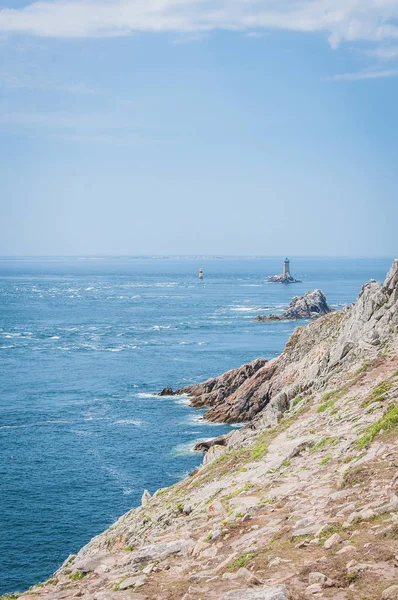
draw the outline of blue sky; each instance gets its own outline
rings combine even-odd
[[[398,0],[99,0],[25,2],[21,0],[0,0],[0,255],[193,254],[332,255],[396,255],[398,213],[397,184]]]

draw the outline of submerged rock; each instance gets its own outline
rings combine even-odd
[[[305,319],[314,319],[329,313],[333,311],[332,310],[327,303],[326,297],[322,291],[317,289],[312,292],[308,291],[304,296],[298,296],[294,297],[288,307],[285,309],[283,314],[259,315],[253,321],[266,322]]]

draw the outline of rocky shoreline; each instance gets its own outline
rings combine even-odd
[[[294,297],[289,305],[282,314],[260,315],[254,318],[254,321],[259,322],[268,322],[294,320],[305,319],[315,319],[330,313],[332,310],[327,303],[326,297],[322,291],[317,289],[312,292],[308,291],[304,296],[298,296]]]
[[[206,452],[204,464],[181,482],[151,494],[144,493],[142,506],[123,515],[110,529],[93,539],[75,556],[70,556],[51,579],[18,596],[26,600],[53,600],[75,598],[83,600],[392,600],[398,599],[398,261],[394,262],[384,284],[373,282],[364,285],[356,303],[341,311],[330,313],[296,329],[280,356],[268,362],[261,358],[209,381],[169,393],[185,393],[192,397],[192,406],[208,407],[207,419],[218,421],[249,421],[245,426],[222,438],[203,443],[199,449]]]

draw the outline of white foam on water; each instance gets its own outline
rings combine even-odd
[[[146,423],[143,421],[139,419],[133,420],[135,419],[125,419],[123,420],[119,420],[114,422],[113,424],[116,425],[133,425],[139,427],[143,427]]]
[[[186,419],[182,422],[182,423],[186,425],[193,425],[195,426],[200,425],[204,425],[210,427],[221,427],[226,425],[222,423],[211,422],[206,420],[205,420],[203,416],[201,415],[191,415]]]
[[[155,393],[150,393],[142,392],[134,395],[137,397],[142,398],[159,398],[159,396]]]
[[[230,307],[230,310],[236,312],[254,312],[258,311],[267,310],[265,307],[248,307],[240,306],[236,306],[234,307]]]
[[[174,456],[186,456],[198,453],[194,450],[194,446],[198,443],[203,442],[210,438],[201,437],[194,440],[191,440],[182,444],[175,446],[171,449],[171,454]]]
[[[169,398],[172,398],[175,402],[177,404],[189,406],[191,401],[191,397],[186,394],[182,394],[184,395],[176,396],[169,396]]]

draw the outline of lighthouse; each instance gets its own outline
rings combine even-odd
[[[286,278],[291,277],[290,270],[290,261],[287,257],[284,262],[284,265],[283,274]]]
[[[271,283],[302,283],[298,280],[297,280],[291,275],[290,270],[290,261],[287,257],[283,264],[283,273],[279,275],[275,275],[270,277],[268,277],[268,282]]]
[[[201,267],[199,270],[199,277],[198,275],[199,279],[201,279],[202,280],[204,276],[203,271],[203,270]]]

